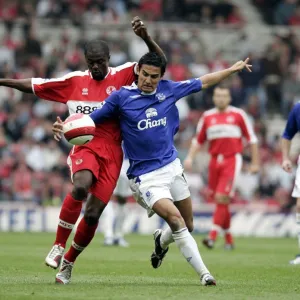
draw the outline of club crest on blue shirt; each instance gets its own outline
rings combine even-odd
[[[166,98],[166,97],[163,93],[159,93],[155,96],[158,98],[159,102],[161,102],[165,100]]]
[[[146,113],[146,117],[149,118],[154,117],[158,115],[157,110],[154,108],[151,108],[147,109],[145,113]]]

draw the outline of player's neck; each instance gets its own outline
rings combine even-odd
[[[220,113],[224,113],[228,110],[228,106],[224,107],[226,108],[217,108],[217,111]]]

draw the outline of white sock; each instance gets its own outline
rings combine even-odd
[[[300,247],[300,213],[296,213],[296,219],[297,229],[298,243],[299,249]]]
[[[104,211],[102,217],[101,215],[100,221],[102,218],[102,225],[104,237],[107,239],[113,238],[113,234],[114,216],[114,212],[113,205],[112,203],[108,203]]]
[[[117,238],[123,238],[123,228],[124,222],[126,218],[127,209],[126,208],[126,204],[120,204],[118,203],[116,207],[116,219],[114,237]]]
[[[176,244],[185,258],[198,274],[200,277],[204,274],[209,272],[207,268],[202,260],[198,247],[196,242],[189,232],[187,228],[183,228],[173,233],[173,237]]]
[[[163,249],[165,249],[169,246],[168,245],[174,242],[173,235],[173,233],[170,227],[167,227],[164,231],[163,229],[160,239],[160,244]]]

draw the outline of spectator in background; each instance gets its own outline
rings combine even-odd
[[[128,57],[125,51],[122,50],[120,44],[118,43],[113,43],[112,48],[111,46],[110,59],[110,65],[113,67],[124,64],[125,63],[128,61]]]
[[[243,27],[245,23],[244,18],[243,18],[239,7],[235,6],[232,9],[232,10],[227,19],[227,23],[237,28]]]
[[[162,15],[162,0],[141,0],[140,11],[143,15],[145,19],[151,21],[155,21],[160,20],[160,19]]]
[[[213,21],[213,12],[211,6],[204,4],[201,9],[200,16],[200,18],[199,22],[204,25],[211,25]]]
[[[291,26],[300,26],[300,6],[298,5],[294,13],[289,19],[288,25],[289,24]]]
[[[223,53],[220,51],[218,51],[215,55],[214,59],[208,63],[209,68],[210,70],[210,72],[216,72],[224,69],[229,67],[229,63],[223,58]]]
[[[267,103],[266,94],[264,88],[263,89],[262,84],[265,74],[265,67],[262,59],[256,52],[251,52],[246,56],[250,58],[252,66],[252,72],[248,74],[245,72],[241,72],[239,73],[245,93],[245,103],[249,103],[249,100],[252,95],[257,95],[259,102],[259,108],[262,115],[264,115],[266,111],[266,101]]]
[[[32,183],[33,179],[31,170],[28,167],[24,161],[20,161],[14,169],[13,171],[12,182],[13,187],[12,188],[14,201],[32,201],[33,199]]]
[[[264,82],[266,89],[268,100],[268,107],[270,112],[279,111],[282,99],[281,91],[282,83],[282,71],[279,64],[280,58],[280,54],[275,47],[271,45],[266,52],[263,60],[264,68],[265,75]]]
[[[297,79],[297,74],[295,69],[291,68],[286,77],[284,78],[283,85],[282,94],[283,92],[282,98],[282,102],[281,109],[284,116],[287,117],[292,107],[296,102],[300,101],[300,85],[298,80]]]
[[[244,88],[243,87],[241,79],[237,76],[234,76],[231,81],[230,88],[231,99],[232,99],[231,103],[233,106],[240,107],[244,107],[246,103],[245,101],[246,99],[246,93]]]
[[[171,60],[167,68],[167,73],[169,77],[170,75],[171,80],[175,81],[179,81],[184,80],[187,78],[187,73],[188,71],[185,65],[183,64],[181,55],[178,53],[173,53],[171,57]]]
[[[274,19],[276,24],[281,25],[287,25],[291,16],[292,16],[296,8],[296,4],[297,0],[284,0],[278,4],[274,13]]]

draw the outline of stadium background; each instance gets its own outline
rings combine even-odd
[[[223,0],[49,0],[30,1],[0,0],[0,78],[57,77],[74,70],[85,70],[86,66],[81,49],[86,39],[99,37],[107,41],[111,49],[111,65],[115,66],[128,61],[136,61],[147,49],[131,30],[130,19],[137,14],[145,21],[149,31],[165,52],[169,61],[166,78],[180,80],[225,68],[235,61],[250,56],[254,71],[250,74],[242,73],[228,80],[234,105],[245,109],[251,118],[260,142],[261,170],[258,175],[251,175],[247,172],[249,153],[246,147],[244,154],[244,169],[238,181],[238,188],[232,209],[235,214],[233,221],[233,233],[243,235],[276,236],[295,235],[294,216],[294,200],[290,197],[294,178],[281,170],[281,157],[279,139],[289,110],[294,103],[300,100],[300,6],[297,0],[255,0],[251,1]],[[51,127],[58,114],[63,118],[67,116],[67,106],[40,100],[35,96],[0,86],[0,231],[38,231],[42,230],[55,231],[60,202],[71,188],[66,160],[69,149],[68,143],[57,144],[52,138]],[[181,160],[185,157],[198,120],[204,110],[212,107],[211,96],[213,91],[209,90],[204,93],[199,93],[178,102],[181,121],[180,131],[176,138],[176,144]],[[193,173],[188,174],[194,201],[196,232],[206,232],[209,228],[213,205],[207,199],[207,174],[208,154],[200,153],[197,158]],[[150,234],[160,221],[156,218],[148,220],[146,214],[132,203],[133,208],[126,224],[126,230]],[[295,166],[300,146],[298,139],[292,149]]]

